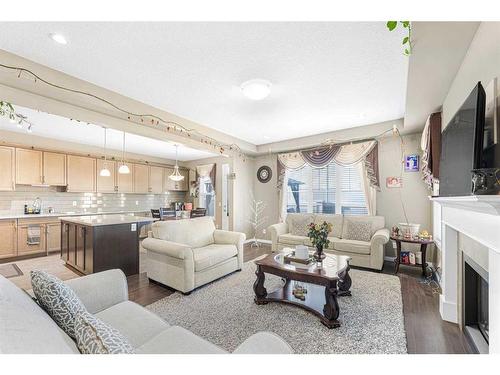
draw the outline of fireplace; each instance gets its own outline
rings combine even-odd
[[[489,295],[488,272],[479,265],[471,258],[463,253],[463,298],[462,309],[463,316],[462,323],[464,331],[475,348],[480,353],[488,353],[489,337]]]

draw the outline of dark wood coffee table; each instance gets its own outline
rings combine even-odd
[[[271,302],[279,302],[291,304],[300,307],[313,313],[318,316],[323,324],[329,328],[336,328],[340,326],[339,318],[339,306],[337,300],[337,296],[350,296],[351,279],[348,273],[350,269],[349,265],[350,257],[337,255],[327,255],[321,267],[314,263],[308,266],[297,266],[283,262],[283,254],[271,254],[262,259],[254,262],[257,266],[256,274],[257,278],[253,287],[255,294],[254,302],[259,305]],[[276,275],[284,280],[284,287],[269,294],[264,286],[265,273]],[[307,288],[306,298],[302,301],[293,295],[293,281],[303,282]]]

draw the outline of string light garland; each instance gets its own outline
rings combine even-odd
[[[26,130],[31,134],[33,127],[33,123],[30,122],[27,117],[22,114],[16,112],[12,104],[8,102],[4,101],[0,101],[0,116],[4,116],[8,118],[11,123],[16,124],[18,128],[23,128],[23,125],[26,125]]]
[[[129,121],[142,125],[155,128],[162,127],[167,132],[174,132],[179,133],[183,136],[190,138],[197,137],[200,142],[210,146],[222,154],[229,151],[242,157],[242,149],[235,143],[228,144],[218,141],[214,138],[206,135],[196,129],[188,128],[176,122],[164,119],[157,115],[136,113],[127,110],[115,104],[110,101],[95,94],[59,85],[51,82],[43,78],[27,68],[8,65],[0,63],[0,67],[18,72],[18,79],[24,73],[33,78],[35,83],[39,81],[51,87],[65,91],[89,97],[99,101],[126,115]]]

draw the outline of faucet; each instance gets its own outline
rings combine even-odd
[[[42,203],[41,199],[38,197],[34,200],[33,205],[33,212],[38,214],[41,213],[41,209]]]

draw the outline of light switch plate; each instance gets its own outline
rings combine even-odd
[[[137,223],[132,223],[131,226],[131,231],[133,232],[137,231]]]

